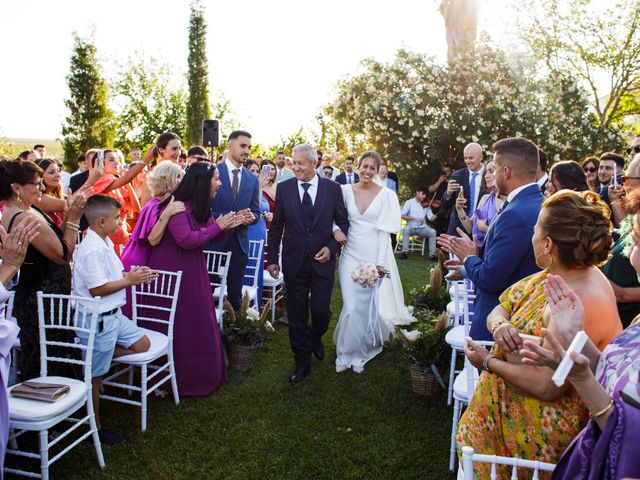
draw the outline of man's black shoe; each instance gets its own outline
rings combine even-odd
[[[295,372],[289,376],[289,382],[292,383],[298,383],[308,376],[310,372],[310,368],[308,367],[298,367],[300,368],[296,368]]]
[[[314,357],[318,360],[321,361],[324,359],[325,353],[324,345],[321,343],[316,347],[314,348],[312,352]]]
[[[103,427],[98,430],[99,437],[102,444],[109,446],[117,445],[125,442],[124,438],[120,435],[116,433],[110,431]]]
[[[405,252],[401,252],[399,256],[399,259],[407,259],[408,257],[407,253]]]

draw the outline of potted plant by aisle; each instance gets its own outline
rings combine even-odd
[[[429,284],[419,289],[412,289],[409,294],[408,303],[416,309],[430,310],[436,312],[446,311],[447,305],[450,301],[450,296],[443,285],[443,275],[441,266],[438,263],[431,271]]]
[[[223,320],[222,336],[227,348],[229,363],[229,368],[246,373],[252,366],[258,353],[265,341],[272,336],[274,329],[272,325],[267,319],[270,315],[270,301],[265,304],[261,314],[254,308],[249,308],[249,296],[245,293],[242,304],[240,309],[236,311],[226,299],[224,303],[225,313]]]
[[[396,326],[396,337],[401,349],[403,357],[409,361],[409,368],[414,392],[421,395],[432,396],[445,386],[439,372],[448,357],[445,337],[449,327],[446,313],[437,314],[431,311],[422,309],[416,309],[412,312],[417,321],[411,325],[411,330],[406,330]]]

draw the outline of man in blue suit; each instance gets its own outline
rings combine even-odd
[[[484,242],[483,249],[477,254],[477,246],[464,239],[445,235],[441,244],[456,255],[463,265],[460,273],[475,284],[476,294],[473,319],[470,332],[471,338],[479,340],[493,340],[492,334],[487,327],[487,317],[498,304],[500,295],[507,287],[539,270],[536,261],[531,241],[541,206],[544,198],[535,180],[539,159],[537,146],[523,137],[502,139],[493,145],[494,157],[495,180],[499,193],[508,196],[501,211],[491,225]]]
[[[259,186],[257,177],[245,169],[243,165],[251,150],[251,135],[243,131],[234,131],[229,135],[227,156],[225,160],[218,164],[220,187],[215,198],[211,200],[211,208],[214,218],[232,211],[243,216],[243,224],[230,231],[221,241],[205,245],[206,249],[232,252],[227,281],[227,297],[234,309],[239,309],[242,301],[242,289],[245,271],[248,261],[249,242],[248,235],[248,225],[256,222],[260,218],[259,205]]]
[[[444,210],[452,212],[450,214],[447,235],[457,235],[457,229],[463,227],[454,204],[461,189],[467,201],[467,216],[471,217],[478,205],[479,201],[485,193],[489,193],[484,180],[484,169],[483,160],[484,154],[481,146],[476,143],[470,143],[465,146],[463,153],[466,168],[455,171],[451,176],[448,182],[446,191],[442,198]]]
[[[354,166],[355,160],[353,156],[349,156],[345,158],[344,167],[344,172],[340,174],[336,177],[336,182],[342,185],[349,184],[354,184],[359,182],[359,175],[354,170]]]
[[[309,145],[298,145],[293,150],[293,167],[295,178],[278,183],[274,215],[268,235],[269,248],[267,269],[273,277],[277,279],[280,269],[278,260],[280,244],[282,240],[282,267],[287,293],[286,300],[290,342],[295,360],[295,371],[289,378],[290,383],[299,383],[310,373],[311,354],[321,361],[325,355],[322,337],[327,330],[331,316],[330,304],[337,254],[340,247],[333,234],[338,228],[346,235],[349,227],[348,216],[343,199],[340,185],[333,181],[320,177],[316,174],[317,154],[314,148]],[[311,325],[307,322],[311,312]]]

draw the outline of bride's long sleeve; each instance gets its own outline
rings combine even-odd
[[[391,189],[386,188],[379,194],[386,196],[381,199],[383,204],[381,212],[377,220],[376,226],[378,230],[377,241],[377,265],[386,266],[386,261],[389,248],[389,234],[401,231],[401,211],[397,195]]]

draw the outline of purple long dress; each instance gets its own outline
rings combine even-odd
[[[216,319],[214,305],[202,247],[206,243],[223,234],[213,217],[204,225],[199,224],[193,215],[190,202],[185,202],[185,211],[175,215],[169,220],[167,229],[159,245],[152,249],[147,265],[153,269],[183,272],[174,325],[174,358],[180,396],[207,396],[213,394],[228,378],[222,342]]]
[[[132,266],[143,266],[147,265],[149,257],[153,248],[147,239],[153,228],[156,224],[162,211],[160,207],[161,201],[154,197],[148,201],[140,212],[134,229],[126,246],[121,256],[121,260],[124,266],[124,271],[129,271]],[[126,305],[122,307],[123,314],[131,319],[131,290],[126,288],[127,301]]]
[[[490,226],[497,214],[496,209],[496,192],[494,191],[489,196],[483,204],[478,208],[474,212],[475,217],[472,228],[472,235],[477,237],[478,247],[482,247],[486,234],[486,233],[478,229],[477,225],[477,221],[482,219],[486,221],[487,226]]]

